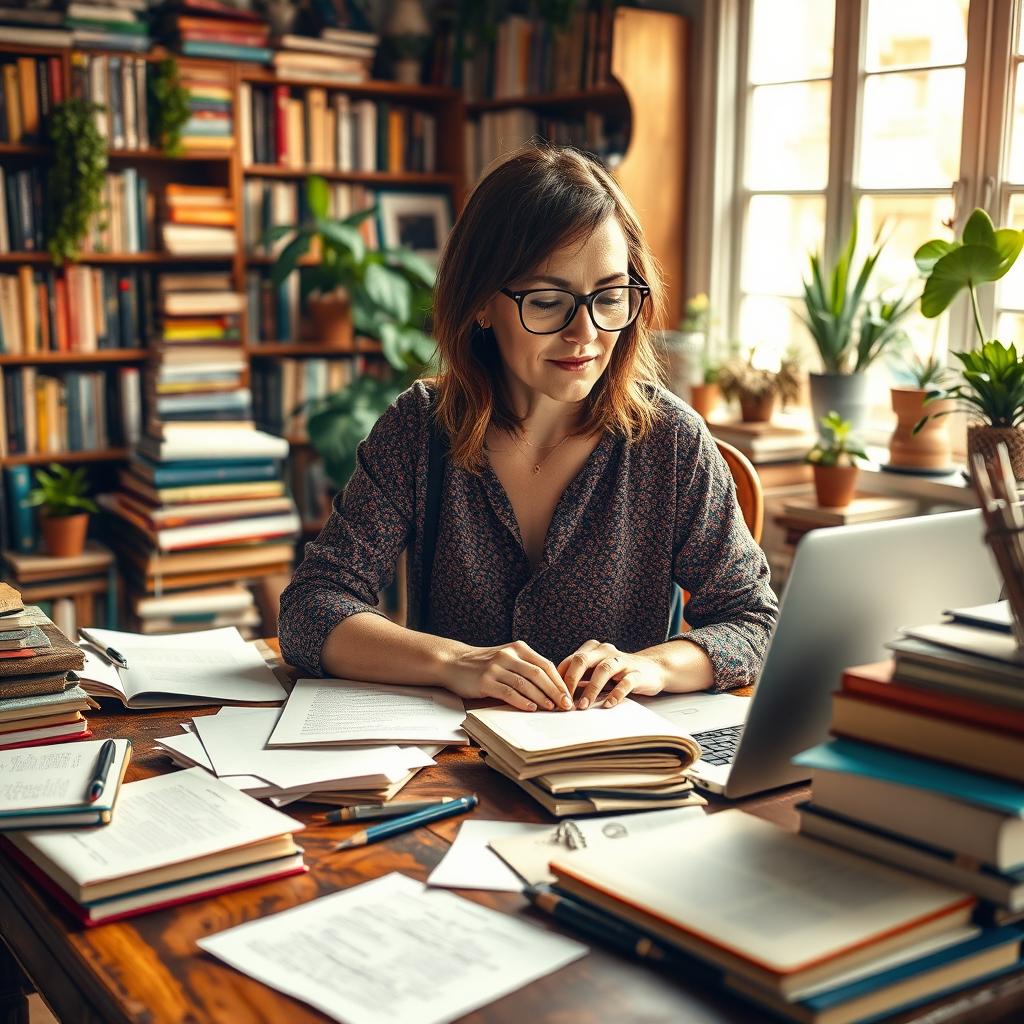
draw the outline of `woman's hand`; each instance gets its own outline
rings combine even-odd
[[[654,696],[665,688],[665,670],[657,661],[644,655],[621,652],[612,644],[589,640],[558,665],[558,673],[564,680],[570,694],[575,695],[577,688],[584,683],[584,674],[589,674],[576,705],[577,709],[584,710],[598,703],[598,697],[606,685],[612,684],[612,688],[600,705],[606,708],[614,706],[631,693]]]
[[[519,640],[505,644],[486,648],[470,648],[455,657],[447,666],[445,687],[464,698],[497,698],[520,710],[571,710],[573,706],[570,690],[552,663],[533,650],[525,641]]]

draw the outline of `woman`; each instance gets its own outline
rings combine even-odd
[[[595,160],[573,149],[530,145],[507,158],[477,185],[449,239],[438,270],[433,327],[443,365],[435,383],[416,382],[385,412],[359,448],[356,470],[282,597],[279,630],[284,659],[308,673],[375,681],[440,685],[464,697],[492,697],[527,711],[613,706],[629,694],[732,688],[752,682],[763,656],[777,609],[765,559],[741,519],[730,474],[701,418],[661,387],[649,332],[661,286],[637,218],[616,183]],[[374,608],[403,548],[409,551],[409,622],[418,619],[431,416],[448,445],[430,590],[430,633],[397,626]],[[689,592],[688,633],[666,638],[673,580]]]

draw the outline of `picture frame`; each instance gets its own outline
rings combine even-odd
[[[452,213],[449,195],[441,192],[380,191],[377,197],[378,234],[382,245],[389,248],[405,246],[436,267],[445,242],[452,228]]]

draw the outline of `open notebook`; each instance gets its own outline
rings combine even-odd
[[[95,628],[80,631],[83,638],[91,642],[86,648],[87,664],[81,673],[83,689],[95,696],[119,698],[129,708],[177,707],[204,704],[235,704],[280,703],[286,699],[285,691],[258,651],[242,637],[235,627],[227,627],[199,632],[152,636]],[[98,652],[107,647],[115,649],[127,660],[128,669],[119,668]]]

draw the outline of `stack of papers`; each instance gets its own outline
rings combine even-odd
[[[564,712],[522,712],[501,706],[470,711],[463,727],[480,745],[489,765],[516,783],[556,816],[701,805],[706,802],[694,792],[687,771],[700,755],[700,747],[693,738],[648,708],[628,699],[611,708]]]
[[[201,767],[234,788],[260,799],[268,799],[280,806],[302,799],[342,806],[352,803],[383,802],[396,794],[422,767],[434,764],[433,756],[441,747],[384,745],[329,749],[268,748],[267,744],[282,711],[277,708],[223,708],[218,714],[198,717],[191,722],[189,733],[157,739],[155,745],[181,766]]]

